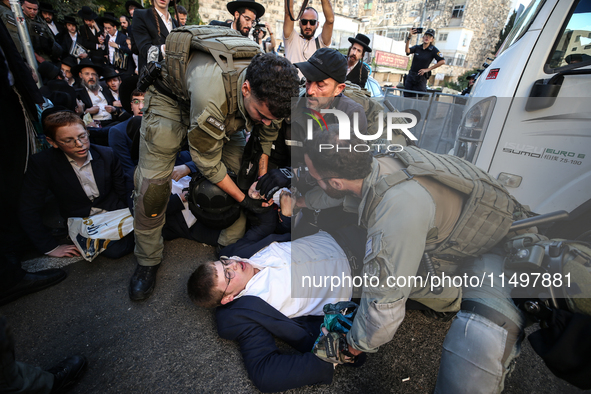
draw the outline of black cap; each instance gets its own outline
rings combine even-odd
[[[334,79],[338,83],[344,83],[346,79],[347,67],[346,57],[335,49],[325,48],[321,48],[314,53],[307,62],[294,63],[294,65],[299,68],[308,81],[317,82],[330,78]]]
[[[424,35],[429,35],[433,37],[435,37],[435,30],[430,28],[428,29],[424,32]]]
[[[265,12],[265,8],[262,4],[258,3],[253,0],[238,0],[227,3],[227,9],[233,16],[235,11],[239,8],[243,7],[255,10],[256,18],[261,18]]]
[[[356,43],[362,46],[363,47],[365,52],[372,52],[372,48],[369,46],[370,42],[370,38],[362,34],[358,34],[354,37],[356,38],[350,37],[348,38],[349,42],[353,43],[352,44]]]

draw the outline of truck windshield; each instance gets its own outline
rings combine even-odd
[[[507,37],[505,41],[499,50],[496,56],[498,56],[521,38],[529,28],[532,23],[537,15],[539,11],[545,2],[545,0],[532,0],[529,5],[521,15],[515,23],[513,28]]]

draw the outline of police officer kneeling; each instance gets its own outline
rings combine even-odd
[[[446,337],[435,393],[480,393],[501,391],[511,361],[518,355],[525,321],[524,315],[510,299],[511,285],[500,283],[504,260],[502,256],[488,252],[505,237],[516,213],[522,208],[496,180],[473,165],[453,156],[435,154],[415,147],[406,147],[395,155],[373,156],[362,148],[353,149],[349,146],[362,146],[366,142],[358,139],[338,140],[338,129],[330,126],[305,144],[305,163],[320,187],[298,199],[298,205],[314,209],[322,209],[339,205],[358,212],[360,222],[367,230],[362,274],[380,280],[364,284],[360,307],[342,348],[355,355],[365,352],[377,352],[379,347],[391,340],[404,318],[406,301],[410,298],[438,312],[458,312]],[[471,277],[487,275],[482,287],[455,287],[449,283],[441,284],[428,280],[436,274],[430,261],[430,256],[452,260],[447,266],[443,262],[437,274],[458,275],[460,266]],[[460,258],[465,262],[461,265],[453,262]],[[413,281],[413,277],[423,277],[424,281]],[[425,250],[431,250],[428,256],[424,257]]]

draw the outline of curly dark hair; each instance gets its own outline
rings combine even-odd
[[[363,179],[371,172],[373,159],[371,152],[357,152],[353,146],[366,144],[364,141],[354,136],[349,140],[339,140],[339,130],[338,125],[330,124],[327,130],[323,130],[319,132],[315,132],[313,139],[304,141],[304,151],[312,162],[317,172],[322,178],[333,177],[341,178],[350,180]],[[333,147],[328,149],[329,145]]]
[[[221,301],[223,296],[223,292],[217,289],[215,285],[218,277],[215,267],[215,262],[211,261],[200,265],[192,274],[189,279],[187,285],[188,295],[192,302],[201,307],[208,308],[216,307],[221,305]]]
[[[258,54],[252,60],[246,71],[246,79],[250,85],[252,93],[257,100],[267,104],[271,113],[278,118],[285,118],[289,116],[291,111],[291,98],[296,98],[299,94],[299,80],[296,68],[285,58],[277,56],[271,52],[266,54]]]

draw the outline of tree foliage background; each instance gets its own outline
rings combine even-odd
[[[88,6],[101,16],[105,11],[112,12],[117,16],[127,15],[125,4],[126,0],[41,0],[52,5],[57,12],[59,22],[67,15],[77,17],[77,12],[84,6]],[[187,24],[202,24],[199,12],[199,0],[177,0],[177,5],[181,5],[187,9],[188,13],[188,19]],[[146,0],[135,0],[141,3],[143,2],[145,8],[151,7],[150,1]],[[174,12],[171,1],[170,13],[174,16]],[[83,21],[79,20],[80,24]]]

